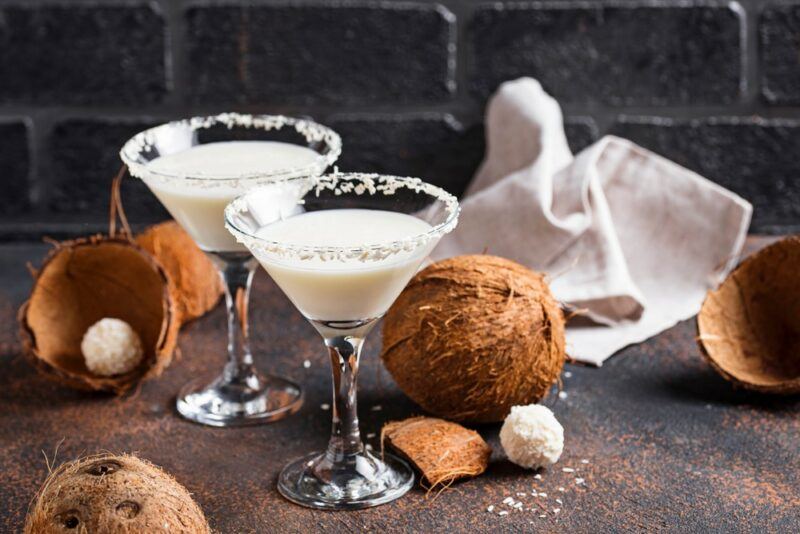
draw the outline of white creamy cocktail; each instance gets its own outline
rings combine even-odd
[[[197,379],[182,389],[178,396],[177,409],[186,418],[212,426],[232,426],[274,421],[296,411],[302,405],[302,390],[298,385],[284,379],[258,372],[254,365],[248,339],[247,308],[252,275],[257,264],[248,251],[225,230],[224,209],[231,200],[251,189],[278,179],[319,175],[336,160],[341,150],[341,140],[335,132],[312,121],[281,116],[257,116],[228,113],[209,117],[200,117],[167,123],[139,133],[125,144],[120,154],[132,174],[143,181],[218,268],[225,284],[229,331],[228,344],[228,362],[222,375],[209,383]]]
[[[363,339],[400,293],[441,237],[457,224],[458,204],[454,196],[417,179],[354,173],[337,174],[275,181],[239,197],[225,211],[226,225],[233,235],[246,245],[287,296],[325,339],[332,365],[334,391],[332,407],[333,429],[327,450],[298,459],[284,468],[278,480],[278,490],[289,500],[312,508],[335,509],[363,508],[389,502],[403,495],[413,485],[413,473],[405,462],[388,453],[378,458],[365,449],[361,441],[356,406],[356,380]]]
[[[324,321],[369,319],[382,316],[416,271],[420,263],[429,254],[432,243],[412,250],[399,252],[382,260],[367,262],[354,258],[338,261],[325,261],[317,257],[308,259],[286,258],[282,260],[267,256],[260,258],[262,265],[304,316],[316,320]],[[263,240],[310,246],[353,247],[395,241],[431,231],[431,225],[423,220],[407,214],[388,211],[360,209],[333,209],[305,213],[265,226],[255,234]]]
[[[227,176],[244,176],[271,175],[287,169],[314,168],[321,156],[316,151],[304,146],[278,141],[223,141],[197,145],[183,151],[158,157],[147,165],[150,172],[181,176],[202,177],[212,180]],[[209,251],[244,250],[224,227],[224,209],[233,199],[242,194],[250,187],[246,181],[224,183],[217,187],[198,188],[189,181],[170,181],[146,180],[147,185],[173,217],[192,237],[201,249]]]

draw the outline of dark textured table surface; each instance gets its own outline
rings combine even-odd
[[[307,400],[299,414],[275,424],[241,429],[210,429],[181,420],[173,410],[174,392],[190,378],[218,371],[223,363],[224,323],[221,308],[185,328],[180,337],[181,356],[160,379],[145,384],[138,396],[118,400],[64,389],[41,378],[20,354],[15,313],[31,286],[24,262],[38,261],[46,248],[41,245],[10,244],[0,246],[0,461],[0,532],[20,532],[30,499],[47,474],[44,452],[51,458],[59,441],[58,461],[97,451],[135,452],[166,468],[195,495],[216,532],[369,532],[564,531],[800,532],[800,399],[766,397],[735,390],[712,371],[701,358],[694,341],[694,321],[686,321],[646,343],[626,349],[599,369],[567,364],[563,378],[565,399],[552,394],[547,401],[565,428],[565,452],[555,468],[541,472],[541,479],[505,461],[498,440],[498,424],[478,427],[495,450],[489,470],[483,476],[459,484],[431,499],[419,488],[395,503],[359,512],[316,512],[283,501],[275,489],[276,474],[291,458],[326,445],[330,412],[320,408],[329,400],[329,378],[326,357],[317,335],[262,272],[256,278],[251,307],[253,340],[259,365],[303,383]],[[376,361],[380,335],[371,334],[360,383],[360,412],[363,432],[373,436],[385,421],[419,413],[419,409],[395,387],[391,378]],[[508,495],[525,503],[523,510],[497,515]],[[531,497],[533,488],[548,497]],[[563,467],[575,468],[575,473],[562,472]]]

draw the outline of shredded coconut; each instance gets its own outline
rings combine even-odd
[[[140,337],[127,322],[114,318],[104,318],[97,322],[88,329],[82,338],[81,347],[86,366],[93,374],[101,376],[109,376],[120,375],[131,371],[139,365],[145,355]]]
[[[556,463],[562,454],[564,442],[563,428],[557,420],[551,410],[545,406],[533,404],[526,406],[514,406],[502,425],[500,436],[501,444],[509,460],[520,466],[533,469],[548,466]]]

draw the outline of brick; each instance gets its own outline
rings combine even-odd
[[[762,12],[759,22],[759,52],[761,64],[761,95],[769,104],[800,104],[800,6],[794,6],[778,6],[767,8]]]
[[[0,101],[54,104],[123,104],[148,103],[160,100],[167,90],[165,71],[165,28],[163,18],[151,6],[27,6],[20,5],[0,8]]]
[[[742,81],[741,38],[742,18],[739,7],[614,5],[610,6],[583,4],[573,7],[535,3],[507,5],[495,4],[478,9],[469,25],[468,38],[471,49],[469,84],[472,93],[485,97],[504,81],[524,76],[535,76],[551,94],[562,102],[599,103],[614,105],[685,105],[730,103],[740,98]]]
[[[30,160],[27,124],[23,121],[0,122],[0,176],[0,212],[4,216],[22,214],[30,208],[29,191],[29,184]]]
[[[364,117],[355,115],[332,117],[327,123],[343,137],[343,153],[337,164],[341,171],[379,172],[397,175],[418,177],[442,187],[454,194],[461,195],[483,156],[483,132],[481,126],[465,129],[451,117],[446,115],[389,116]]]
[[[592,118],[586,117],[573,117],[565,119],[564,128],[570,148],[574,154],[576,154],[596,141],[599,136],[597,127]]]
[[[49,197],[49,209],[56,214],[80,214],[89,222],[102,221],[107,219],[111,181],[122,165],[118,152],[124,143],[136,133],[154,124],[137,120],[132,121],[92,120],[73,119],[57,124],[52,131],[48,143],[51,157],[52,177],[52,190]],[[126,178],[123,187],[123,200],[128,216],[132,223],[148,222],[168,218],[166,212],[142,182],[135,178]]]
[[[797,225],[800,218],[800,121],[788,121],[730,118],[684,121],[653,118],[624,118],[612,127],[611,133],[628,138],[732,190],[753,203],[754,211],[751,231],[775,233]]]
[[[455,88],[451,64],[455,60],[450,45],[455,23],[454,15],[439,5],[379,3],[366,5],[330,4],[321,5],[237,6],[195,7],[187,11],[189,72],[192,81],[190,91],[195,102],[282,103],[360,103],[436,102],[448,99]]]

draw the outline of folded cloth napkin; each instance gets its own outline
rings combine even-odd
[[[581,311],[580,320],[570,321],[567,330],[567,351],[573,359],[598,365],[621,348],[646,339],[697,313],[707,290],[721,281],[736,263],[749,227],[752,207],[747,201],[702,177],[624,139],[606,136],[574,157],[567,144],[560,107],[534,79],[524,78],[503,84],[489,103],[486,120],[487,155],[466,193],[458,227],[442,241],[433,254],[434,259],[472,253],[487,253],[506,257],[549,275],[554,296],[570,308]]]

